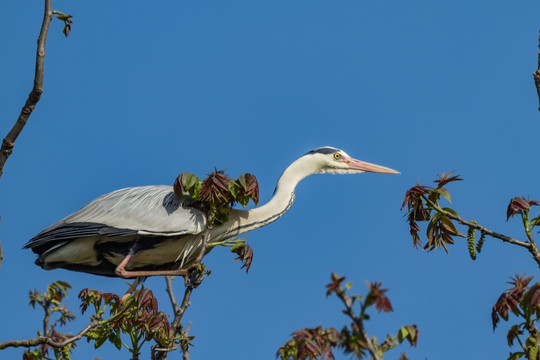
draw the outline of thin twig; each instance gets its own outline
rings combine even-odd
[[[174,313],[176,314],[179,310],[179,306],[174,294],[174,292],[172,286],[172,281],[173,277],[171,276],[167,276],[165,277],[166,283],[166,290],[170,298]]]
[[[8,347],[31,347],[44,344],[47,344],[55,348],[62,348],[70,344],[79,340],[88,332],[99,325],[99,321],[94,320],[89,324],[80,332],[75,336],[69,338],[61,342],[56,342],[50,337],[42,336],[31,339],[23,340],[13,340],[0,343],[0,350],[4,349]]]
[[[540,51],[538,53],[538,66],[537,70],[533,73],[533,77],[534,79],[537,92],[539,99],[539,104],[540,102]],[[538,46],[540,50],[540,35],[539,36],[539,44]],[[540,108],[539,106],[539,110],[540,112]]]
[[[3,140],[0,150],[0,178],[1,178],[6,160],[11,154],[16,140],[22,130],[40,98],[43,91],[45,45],[49,27],[52,17],[52,0],[45,0],[44,13],[40,34],[37,41],[37,47],[34,84],[32,89],[23,107],[17,120],[8,134]],[[0,244],[0,266],[3,259],[3,254]]]

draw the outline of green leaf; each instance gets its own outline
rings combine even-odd
[[[521,358],[526,354],[523,352],[517,352],[513,353],[510,353],[508,359],[509,360],[516,360]]]
[[[436,205],[438,205],[439,197],[440,199],[440,194],[439,194],[436,190],[436,189],[431,191],[429,197],[428,195],[428,200],[432,203]],[[432,206],[428,204],[428,207],[431,208],[432,208]]]
[[[449,218],[445,216],[441,216],[440,220],[441,226],[442,229],[443,227],[446,231],[452,235],[463,237],[467,237],[465,235],[460,233],[455,227],[453,223]]]
[[[404,326],[399,329],[397,336],[399,343],[401,343],[406,339],[409,334],[409,330],[408,330],[407,326]]]
[[[228,188],[232,195],[234,199],[238,200],[238,196],[240,192],[240,188],[238,184],[234,181],[230,181],[228,184]]]
[[[228,210],[224,208],[218,208],[215,212],[213,217],[212,222],[214,225],[219,225],[224,223],[228,220],[229,214]]]
[[[443,210],[456,216],[458,216],[458,213],[454,210],[453,209],[448,207],[445,207],[441,209],[443,209]]]
[[[439,188],[432,191],[438,193],[444,197],[450,202],[451,202],[451,199],[450,194],[448,190],[444,188]]]
[[[530,220],[529,224],[531,228],[531,229],[536,226],[539,226],[540,224],[540,216],[539,216],[535,218],[534,218],[531,220]]]
[[[244,190],[247,190],[248,186],[247,182],[246,181],[246,175],[244,174],[242,174],[238,176],[238,180],[239,184],[243,187]]]
[[[118,333],[112,333],[109,337],[109,341],[119,350],[121,349],[122,344],[120,336]]]
[[[181,183],[184,191],[191,193],[191,192],[197,183],[198,182],[198,178],[196,175],[188,173],[189,172],[184,172],[181,177]]]

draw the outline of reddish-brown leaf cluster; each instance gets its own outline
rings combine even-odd
[[[250,267],[253,259],[253,249],[247,244],[244,243],[231,249],[231,251],[237,254],[239,256],[232,260],[238,260],[242,262],[244,263],[241,267],[241,268],[245,268],[247,274],[248,272]]]
[[[458,232],[450,219],[445,215],[437,212],[432,218],[433,205],[438,206],[441,195],[450,201],[450,195],[448,191],[444,186],[450,182],[464,180],[450,172],[446,174],[443,172],[435,182],[437,187],[422,186],[418,183],[407,191],[404,198],[401,209],[407,207],[407,220],[409,223],[411,236],[413,240],[413,245],[417,247],[422,245],[419,235],[420,228],[417,223],[419,221],[430,221],[426,233],[428,238],[428,242],[423,248],[430,251],[439,247],[443,247],[447,253],[448,251],[447,244],[454,244],[452,236],[465,236]],[[446,208],[444,210],[452,213],[456,213],[452,209]]]
[[[345,279],[345,277],[340,277],[334,273],[332,273],[331,276],[331,280],[332,282],[330,284],[326,285],[326,290],[327,288],[326,295],[328,296],[335,292],[337,292],[342,289],[341,288],[341,284]]]
[[[507,341],[509,346],[513,346],[515,340],[517,339],[521,347],[526,351],[527,359],[537,359],[538,351],[537,339],[538,335],[538,328],[534,323],[540,319],[540,282],[530,286],[529,285],[533,277],[527,277],[525,275],[516,275],[509,283],[513,286],[502,294],[493,307],[492,315],[493,326],[494,330],[501,317],[507,322],[510,312],[520,319],[520,323],[512,326],[507,334]],[[524,353],[519,351],[511,354],[510,358],[517,359],[521,357]],[[520,336],[528,332],[528,338],[523,341]]]
[[[303,360],[307,359],[312,360],[318,359],[331,360],[335,359],[332,348],[339,346],[341,342],[340,335],[336,329],[332,328],[323,329],[319,326],[316,328],[307,328],[295,331],[292,335],[294,337],[285,344],[281,346],[277,353],[283,359],[288,359]]]
[[[501,294],[501,295],[493,307],[492,312],[492,318],[493,328],[495,329],[501,317],[506,321],[508,320],[509,311],[513,313],[517,316],[519,316],[519,308],[524,306],[535,310],[540,301],[540,293],[539,288],[536,284],[534,287],[534,291],[528,293],[529,286],[528,285],[535,276],[526,277],[522,275],[517,274],[509,283],[513,286]],[[528,301],[523,302],[525,296]]]
[[[366,307],[374,303],[375,305],[375,309],[380,312],[382,311],[387,312],[393,311],[392,306],[388,298],[385,294],[389,289],[381,289],[382,283],[380,282],[367,283],[369,288],[369,292],[367,296],[365,301]]]
[[[207,178],[203,180],[202,187],[199,196],[199,200],[207,203],[213,208],[232,206],[234,199],[229,190],[229,184],[232,180],[222,172],[216,170],[210,174],[209,174]]]
[[[540,203],[540,201],[536,200],[529,200],[522,197],[513,197],[510,202],[507,209],[507,220],[517,214],[522,215],[529,210],[531,206],[538,206]]]
[[[259,201],[259,191],[258,182],[255,176],[249,173],[238,176],[239,190],[235,197],[237,201],[241,203],[244,207],[247,205],[250,199],[257,205]]]
[[[357,295],[348,295],[348,291],[351,287],[351,283],[342,284],[346,278],[331,273],[331,281],[326,287],[326,296],[334,294],[342,301],[345,306],[344,312],[351,320],[350,326],[346,326],[339,332],[332,328],[323,330],[320,326],[316,328],[299,330],[293,333],[293,338],[280,348],[277,354],[281,360],[314,359],[333,359],[332,349],[340,349],[346,354],[352,354],[354,358],[362,359],[368,352],[373,355],[377,352],[381,357],[383,353],[406,340],[413,346],[417,344],[419,333],[416,325],[408,325],[401,327],[396,337],[388,335],[385,341],[378,343],[375,337],[371,338],[365,332],[364,322],[370,318],[366,311],[370,306],[375,305],[376,311],[393,311],[392,306],[386,295],[387,289],[382,289],[382,283],[378,282],[367,283],[369,291],[365,299]],[[354,308],[359,305],[360,311],[358,315]]]
[[[420,229],[416,221],[427,221],[430,217],[430,212],[425,208],[422,200],[422,196],[429,193],[429,188],[416,184],[418,185],[411,188],[406,192],[404,200],[401,209],[402,209],[407,205],[408,220],[410,228],[410,233],[413,239],[413,245],[416,247],[421,245],[421,241],[418,235]]]
[[[441,188],[445,185],[451,182],[456,181],[462,181],[463,179],[459,177],[459,175],[451,175],[455,172],[453,171],[450,172],[446,174],[443,171],[442,175],[439,175],[439,179],[434,180],[435,183],[437,183],[437,188]]]

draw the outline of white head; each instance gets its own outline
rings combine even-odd
[[[312,173],[350,174],[367,172],[371,172],[393,174],[399,174],[399,172],[389,168],[365,162],[352,158],[345,151],[332,147],[326,146],[310,151],[298,160],[303,162],[312,169],[308,170]]]

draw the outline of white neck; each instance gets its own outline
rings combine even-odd
[[[238,235],[263,226],[273,222],[285,214],[291,207],[295,197],[295,188],[300,181],[307,176],[315,173],[318,171],[313,167],[313,163],[309,161],[305,157],[301,157],[290,165],[282,174],[277,184],[273,198],[267,204],[251,210],[246,210],[232,209],[229,215],[229,220],[224,224],[216,227],[212,230],[211,239],[214,241],[220,241],[230,237]]]

